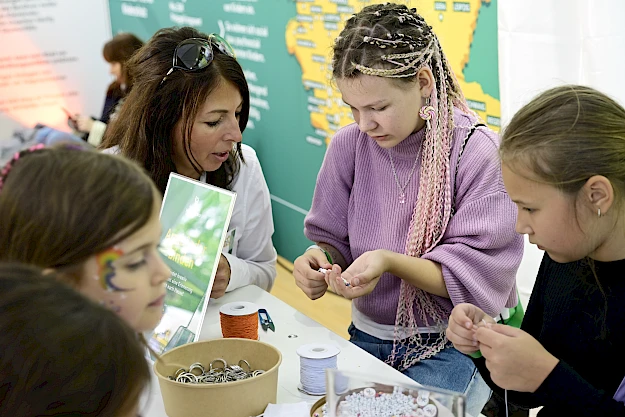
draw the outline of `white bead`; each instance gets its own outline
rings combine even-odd
[[[433,404],[428,404],[423,408],[424,416],[427,417],[435,417],[437,414],[437,407]]]
[[[429,402],[429,395],[430,395],[428,391],[419,391],[419,394],[416,400],[417,404],[421,407],[422,407],[426,406]]]

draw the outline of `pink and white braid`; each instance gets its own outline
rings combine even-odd
[[[476,114],[469,109],[454,74],[445,69],[449,67],[437,41],[432,55],[437,58],[434,70],[436,85],[430,96],[430,103],[436,110],[434,117],[430,121],[432,128],[427,129],[422,146],[419,192],[409,229],[405,247],[405,255],[419,257],[428,252],[439,243],[451,217],[452,207],[451,171],[450,162],[454,124],[453,113],[455,107],[471,115]],[[407,348],[399,367],[402,371],[424,359],[431,357],[445,348],[447,341],[445,334],[447,315],[431,294],[409,284],[402,280],[395,324],[395,333],[393,350],[387,362],[393,364],[399,356],[402,347]],[[410,332],[407,338],[403,338],[405,329],[417,329],[416,310],[421,322],[428,326],[433,326],[439,330],[437,339],[432,343],[424,343],[419,332]],[[450,86],[445,80],[452,80]]]

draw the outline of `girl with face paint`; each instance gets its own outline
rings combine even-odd
[[[149,331],[156,327],[162,316],[165,287],[170,271],[161,258],[158,249],[161,232],[159,217],[161,197],[151,180],[136,164],[122,158],[93,151],[83,151],[65,147],[56,149],[36,147],[17,154],[0,173],[0,223],[10,226],[0,228],[0,261],[21,262],[56,271],[61,279],[91,299],[116,312],[137,332]]]

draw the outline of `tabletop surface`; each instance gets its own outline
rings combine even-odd
[[[337,361],[337,369],[361,373],[401,384],[415,385],[415,381],[411,379],[295,309],[259,287],[250,285],[231,292],[218,299],[210,299],[200,335],[200,340],[222,338],[219,316],[220,307],[230,302],[243,301],[253,302],[260,308],[265,308],[275,325],[275,332],[265,331],[259,326],[260,341],[268,343],[279,349],[282,354],[282,362],[279,369],[277,403],[291,403],[305,401],[312,404],[320,398],[300,392],[297,387],[300,381],[300,359],[296,352],[297,348],[305,344],[315,343],[332,344],[340,349]],[[153,378],[150,400],[142,414],[146,416],[166,417],[157,380]]]

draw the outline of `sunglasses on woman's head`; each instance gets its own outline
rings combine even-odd
[[[174,70],[178,69],[186,71],[195,71],[205,68],[213,61],[214,55],[214,48],[217,48],[222,53],[236,59],[235,51],[228,42],[217,34],[210,34],[208,39],[200,38],[190,38],[183,41],[178,44],[174,52],[172,67],[162,80],[161,85]]]

